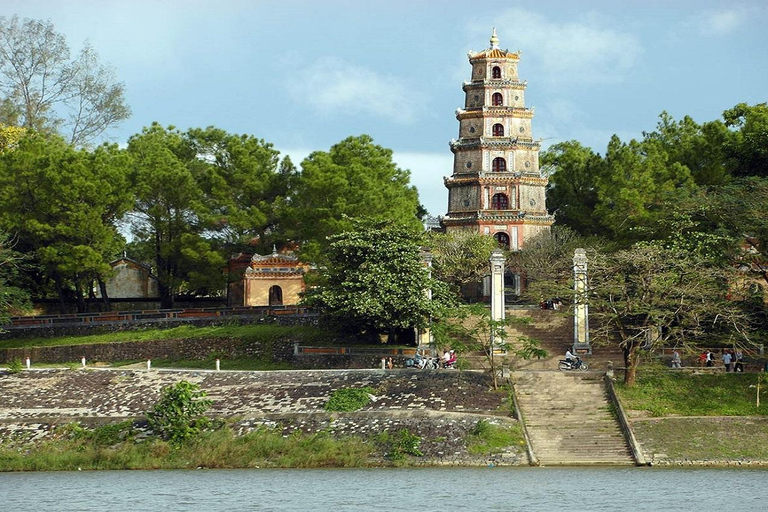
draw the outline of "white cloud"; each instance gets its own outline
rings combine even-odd
[[[295,81],[290,84],[289,91],[294,99],[308,104],[321,112],[337,111],[341,114],[367,114],[404,124],[412,123],[422,109],[423,97],[414,87],[408,87],[406,79],[374,71],[367,68],[346,63],[336,58],[323,58],[298,74],[304,77],[301,81]]]
[[[734,32],[742,26],[748,19],[748,12],[743,9],[738,10],[734,9],[714,11],[706,11],[699,14],[685,25],[694,27],[700,33],[706,35],[728,35]]]
[[[525,57],[529,50],[534,57],[534,65],[542,70],[543,75],[551,82],[572,82],[576,80],[586,83],[611,83],[620,82],[634,65],[638,57],[643,51],[640,41],[636,36],[613,25],[610,19],[594,14],[588,14],[566,21],[556,21],[538,13],[521,9],[509,9],[495,17],[495,24],[503,49],[507,45],[515,45],[509,50],[523,49]],[[478,23],[473,31],[488,36],[488,21],[483,21],[483,27]]]
[[[452,176],[453,164],[453,154],[447,150],[443,153],[413,152],[402,152],[394,151],[393,158],[399,167],[411,170],[411,183],[417,188],[421,204],[428,210],[431,215],[443,215],[447,212],[448,194],[443,182],[443,176]]]

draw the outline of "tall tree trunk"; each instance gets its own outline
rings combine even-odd
[[[86,304],[85,299],[83,294],[82,285],[79,278],[76,275],[75,280],[75,286],[77,305],[77,313],[86,313]]]
[[[624,383],[628,386],[633,386],[636,381],[636,376],[638,361],[638,356],[637,352],[638,348],[635,343],[630,343],[623,348],[624,356],[625,369]]]
[[[53,279],[54,279],[55,288],[57,292],[59,304],[59,310],[60,314],[66,314],[66,303],[64,295],[64,291],[60,276],[56,274]]]
[[[88,289],[87,308],[89,312],[96,311],[101,311],[100,305],[95,293],[94,284],[93,278],[88,278]]]
[[[158,284],[160,299],[160,309],[172,309],[174,306],[174,297],[173,288],[166,283],[159,279]]]
[[[97,280],[99,285],[100,292],[102,299],[102,303],[105,307],[105,311],[111,311],[111,305],[106,285],[105,281],[100,277],[102,276],[97,276]]]

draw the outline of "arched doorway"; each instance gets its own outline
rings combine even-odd
[[[283,295],[281,287],[277,285],[274,285],[269,288],[269,306],[283,306]]]
[[[500,246],[506,249],[509,249],[510,245],[510,239],[508,235],[503,232],[499,232],[495,234],[494,233],[494,237],[497,241],[499,245]]]

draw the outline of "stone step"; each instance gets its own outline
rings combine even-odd
[[[547,371],[519,371],[514,373],[515,392],[518,403],[524,415],[533,451],[542,464],[548,465],[569,464],[632,464],[633,460],[623,433],[611,411],[610,400],[606,391],[602,372],[567,373],[551,370]]]

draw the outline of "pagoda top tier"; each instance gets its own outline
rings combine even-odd
[[[479,52],[469,51],[468,56],[470,62],[483,59],[504,59],[519,60],[521,52],[511,52],[508,50],[501,50],[498,45],[499,41],[494,27],[490,42],[490,47],[487,49]]]

